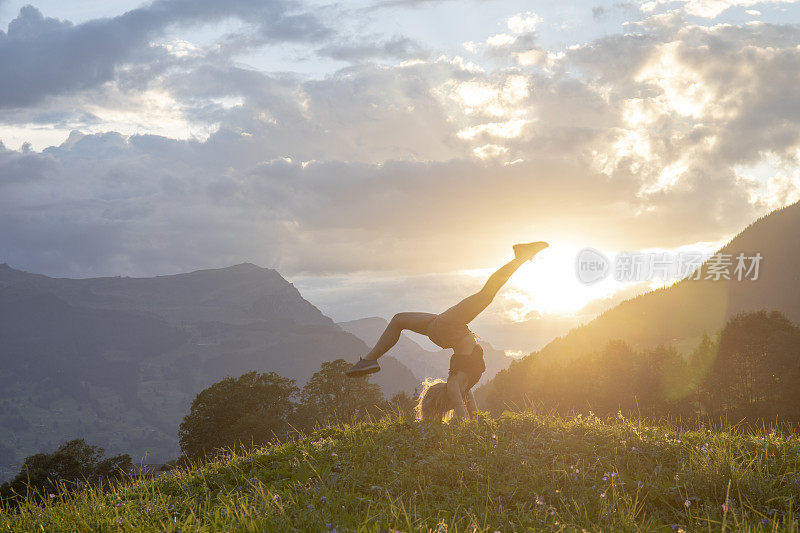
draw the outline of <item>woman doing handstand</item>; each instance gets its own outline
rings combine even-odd
[[[546,242],[539,241],[531,243],[513,245],[515,258],[491,275],[481,290],[441,313],[407,312],[399,313],[394,316],[370,352],[345,372],[348,377],[358,377],[380,371],[377,360],[397,343],[403,330],[409,330],[426,336],[441,348],[453,349],[447,381],[426,379],[417,402],[417,417],[423,420],[447,419],[452,409],[456,416],[462,417],[477,411],[472,389],[486,369],[483,357],[483,350],[468,325],[475,318],[491,303],[498,292],[518,268],[548,246]]]

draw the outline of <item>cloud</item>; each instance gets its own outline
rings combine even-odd
[[[599,20],[605,17],[609,11],[607,7],[600,5],[592,7],[592,15],[594,20]]]
[[[334,59],[352,62],[357,62],[374,59],[422,59],[430,57],[430,51],[413,39],[398,36],[389,40],[381,42],[350,44],[337,44],[324,47],[316,51],[321,55]]]
[[[118,66],[130,61],[154,62],[158,53],[149,47],[150,40],[159,35],[168,27],[175,24],[199,24],[219,21],[226,18],[237,18],[255,27],[254,35],[250,37],[250,46],[278,42],[318,42],[332,33],[316,16],[306,12],[298,12],[295,4],[280,0],[259,1],[251,0],[237,0],[222,3],[210,0],[159,0],[112,18],[96,19],[75,25],[70,22],[44,16],[33,6],[24,6],[17,17],[10,22],[6,33],[0,32],[0,69],[8,74],[0,89],[0,107],[9,108],[33,105],[48,96],[70,93],[96,87],[114,79]]]
[[[798,0],[688,0],[677,0],[683,4],[683,10],[686,14],[704,18],[713,19],[727,10],[732,7],[748,7],[760,4],[773,4],[794,3]],[[646,13],[651,13],[661,6],[671,3],[676,0],[652,0],[640,4],[640,9]]]
[[[449,0],[380,0],[374,4],[373,9],[389,8],[396,7],[417,7],[432,4],[447,2]]]
[[[678,13],[656,15],[628,26],[624,35],[608,36],[549,55],[549,64],[519,64],[514,56],[539,49],[531,16],[509,25],[510,43],[494,46],[499,68],[484,68],[449,56],[386,65],[365,62],[348,66],[322,79],[303,79],[289,74],[268,74],[215,57],[159,51],[169,69],[156,62],[117,74],[114,86],[129,87],[119,107],[130,105],[130,94],[162,93],[186,122],[215,125],[207,138],[182,140],[154,135],[74,134],[63,144],[37,153],[2,150],[0,160],[0,259],[30,270],[62,275],[156,274],[249,261],[278,268],[288,275],[410,275],[482,267],[492,258],[506,256],[508,243],[543,236],[556,240],[580,237],[596,246],[617,249],[670,247],[700,240],[718,240],[791,196],[794,158],[800,144],[798,27],[777,25],[705,26],[688,24]],[[763,185],[751,168],[768,152],[785,167],[785,179]],[[73,111],[42,105],[40,114],[63,111],[53,119],[68,122]],[[366,45],[351,58],[367,57],[375,50]],[[86,112],[86,104],[75,100],[75,113]],[[63,22],[38,22],[65,31]]]

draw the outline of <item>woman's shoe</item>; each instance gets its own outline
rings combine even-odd
[[[536,254],[549,246],[548,242],[538,241],[524,244],[517,244],[512,247],[516,258],[528,261],[527,260],[533,259]]]
[[[355,378],[378,372],[380,369],[378,362],[374,360],[360,358],[359,361],[350,368],[345,371],[345,375],[349,377]]]

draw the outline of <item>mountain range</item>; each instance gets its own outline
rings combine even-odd
[[[169,460],[178,454],[177,429],[196,393],[226,376],[238,376],[251,370],[275,372],[303,384],[326,361],[341,358],[355,360],[369,349],[360,338],[343,330],[300,295],[299,291],[276,271],[251,264],[152,278],[113,277],[84,279],[62,279],[24,272],[2,263],[0,270],[0,463],[0,478],[7,477],[26,455],[53,449],[68,439],[80,437],[113,453],[129,453],[136,461],[146,455],[148,462]],[[402,390],[412,394],[420,379],[410,369],[389,355],[381,360],[382,372],[370,378],[381,387],[387,398]]]

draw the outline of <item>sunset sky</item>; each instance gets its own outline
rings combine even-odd
[[[546,2],[489,0],[368,0],[335,3],[276,0],[34,1],[0,0],[0,151],[0,261],[20,269],[54,276],[159,275],[250,262],[277,269],[330,317],[345,320],[409,310],[439,312],[481,285],[484,277],[510,257],[513,242],[547,240],[554,245],[520,273],[475,329],[487,340],[508,350],[529,350],[612,303],[652,287],[653,283],[582,285],[575,276],[575,254],[587,245],[611,255],[624,250],[711,252],[762,214],[800,199],[800,5],[788,1],[710,0],[628,2]]]

